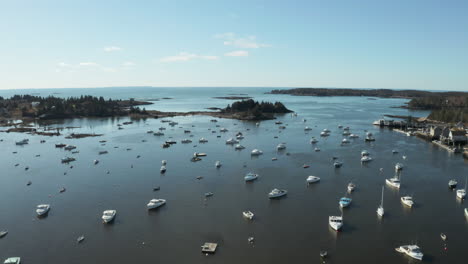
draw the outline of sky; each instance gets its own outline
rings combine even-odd
[[[241,87],[321,87],[447,90],[468,91],[468,0],[436,0],[326,0],[320,1],[270,0],[266,1],[250,0],[166,0],[100,1],[74,0],[0,0],[0,89],[35,88],[64,88],[120,86],[203,87],[220,86]]]

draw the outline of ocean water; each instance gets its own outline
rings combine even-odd
[[[119,131],[117,124],[130,120],[126,118],[96,118],[63,120],[54,126],[71,127],[63,133],[103,133],[102,137],[70,139],[14,133],[0,133],[0,187],[0,230],[8,230],[9,234],[0,240],[0,259],[18,255],[26,263],[321,263],[318,251],[326,249],[330,255],[326,263],[417,263],[393,250],[399,245],[417,243],[425,254],[424,263],[463,263],[467,256],[465,239],[468,233],[468,221],[462,213],[467,204],[456,199],[455,193],[447,188],[448,179],[456,178],[462,188],[468,171],[467,164],[460,155],[451,154],[423,140],[373,126],[371,122],[385,114],[423,116],[429,113],[390,107],[405,104],[405,99],[369,99],[365,97],[304,97],[264,94],[273,88],[131,88],[9,90],[0,92],[0,96],[8,96],[18,93],[33,93],[43,96],[51,94],[66,97],[87,94],[117,99],[135,98],[145,100],[169,97],[145,108],[165,111],[196,111],[211,107],[225,107],[230,101],[211,97],[235,94],[247,94],[256,100],[280,101],[299,114],[296,118],[286,114],[277,117],[287,128],[280,131],[274,120],[264,121],[257,127],[254,122],[220,119],[214,124],[207,116],[191,116],[170,118],[180,123],[173,128],[157,119],[138,120]],[[398,161],[406,165],[401,174],[402,188],[398,191],[385,186],[385,217],[379,220],[376,213],[385,179],[395,175],[394,166]],[[340,210],[337,201],[346,194],[347,184],[352,181],[357,185],[356,191],[347,195],[353,199],[351,207]],[[349,126],[360,137],[341,147],[342,131],[337,125]],[[330,230],[327,216],[343,214],[344,226],[341,232]],[[238,152],[224,141],[241,131],[245,137],[240,143],[247,148]],[[220,244],[216,254],[205,257],[200,247],[206,241]],[[157,210],[147,211],[146,205],[151,198],[166,198],[167,204]],[[112,224],[102,224],[101,215],[105,209],[117,209],[117,216]],[[35,206],[48,202],[52,207],[47,217],[39,219],[35,214]],[[267,195],[273,188],[288,189],[288,196],[278,200],[270,200]],[[60,142],[76,145],[79,153],[73,154],[53,146]],[[405,208],[400,201],[402,195],[412,195],[416,203],[412,209]],[[360,152],[365,149],[369,151],[374,160],[365,165],[360,163]],[[246,184],[243,178],[247,172],[259,173],[259,180]],[[199,162],[190,162],[193,152],[204,152],[208,155]],[[308,175],[320,176],[322,181],[313,185],[305,185]],[[165,136],[159,137],[145,132],[157,129],[165,126]],[[335,169],[331,163],[334,155],[344,162],[343,168]],[[254,221],[248,221],[241,216],[246,209],[255,213]],[[179,142],[164,150],[160,144],[170,138]],[[364,141],[365,131],[372,132],[377,141],[370,143]],[[61,164],[60,158],[71,155],[77,159],[68,165]],[[166,174],[159,174],[162,159],[168,161]],[[249,152],[255,148],[263,150],[264,154],[253,158]],[[30,144],[18,147],[14,142],[29,137]],[[331,129],[331,136],[323,139],[319,134],[325,128]],[[276,152],[276,145],[284,141],[288,148],[284,151]],[[181,144],[180,140],[186,138],[193,140],[192,144]],[[77,245],[76,238],[83,234],[86,239]],[[444,243],[439,236],[442,231],[449,239]],[[319,141],[315,146],[308,142],[315,136]],[[200,137],[208,138],[208,143],[197,143]],[[223,165],[218,169],[213,165],[218,159]],[[213,196],[205,199],[204,192],[214,192]],[[256,243],[250,244],[246,239],[252,235]],[[99,155],[100,150],[107,150],[109,154]],[[399,149],[399,154],[392,154],[392,149]],[[311,131],[304,131],[305,126],[313,127]],[[229,132],[218,132],[224,126]],[[160,186],[160,191],[152,191],[155,186]],[[67,192],[58,193],[63,186]]]

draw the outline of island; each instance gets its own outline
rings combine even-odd
[[[222,97],[212,97],[215,99],[220,99],[235,100],[241,100],[250,99],[253,97],[245,96],[224,96]]]

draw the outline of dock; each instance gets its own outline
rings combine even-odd
[[[456,148],[448,146],[444,144],[439,141],[433,140],[432,143],[440,147],[445,149],[450,152],[455,153],[459,153],[462,151],[458,148]]]
[[[200,248],[202,248],[202,252],[205,253],[215,253],[217,247],[217,243],[213,243],[207,242]]]

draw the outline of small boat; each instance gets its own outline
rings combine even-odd
[[[161,171],[159,172],[164,174],[166,171],[166,166],[162,165],[164,166],[161,166],[160,170]]]
[[[21,262],[21,258],[19,257],[9,257],[11,258],[7,258],[4,262],[4,264],[20,264]]]
[[[206,198],[207,197],[210,197],[214,195],[214,193],[210,192],[208,192],[204,194]]]
[[[330,227],[336,231],[338,231],[342,228],[343,224],[343,217],[341,216],[329,216],[329,223]]]
[[[282,124],[282,122],[280,121],[276,121],[275,124]]]
[[[72,145],[67,145],[63,148],[66,150],[72,150],[78,148],[76,146]]]
[[[48,213],[50,209],[50,205],[48,204],[41,204],[37,206],[36,212],[38,216],[42,216],[47,214]]]
[[[228,132],[228,129],[224,128],[222,128],[221,127],[220,132]]]
[[[226,140],[226,144],[231,145],[239,143],[239,141],[233,138],[228,138],[230,139]]]
[[[379,217],[383,217],[384,215],[383,198],[384,200],[384,188],[382,185],[382,196],[380,205],[377,210],[377,213]]]
[[[238,143],[235,147],[235,150],[240,150],[245,149],[245,147],[239,144]]]
[[[347,187],[348,192],[351,192],[349,193],[353,192],[356,187],[356,185],[354,183],[350,182]]]
[[[166,165],[167,163],[167,161],[166,160],[162,160],[161,164],[162,162],[162,165]]]
[[[258,174],[255,174],[251,172],[249,172],[245,177],[244,175],[244,180],[247,182],[256,180],[258,178]]]
[[[153,135],[156,136],[164,136],[164,133],[160,131],[155,132]]]
[[[359,138],[359,135],[355,134],[351,134],[350,133],[349,138]]]
[[[66,158],[62,158],[61,161],[63,163],[68,163],[76,160],[74,159],[76,158],[70,157],[64,157]]]
[[[465,187],[466,188],[457,190],[457,197],[460,199],[464,199],[466,196],[467,185],[468,181],[468,177],[466,177],[465,183]]]
[[[29,186],[33,183],[30,181],[29,181],[27,182],[27,186]]]
[[[99,163],[99,159],[98,161],[97,159],[93,161],[94,165],[97,165]]]
[[[311,144],[315,144],[319,141],[315,138],[312,138],[310,141]]]
[[[107,154],[109,152],[105,150],[103,151],[99,151],[99,155]]]
[[[419,260],[422,260],[423,256],[423,254],[420,249],[417,245],[404,245],[394,249],[399,253],[403,253],[411,257],[412,258]]]
[[[466,208],[464,209],[465,215],[467,218],[468,216],[468,208]]]
[[[201,153],[195,152],[194,155],[194,157],[204,157],[208,155],[205,153]]]
[[[153,130],[147,130],[147,132],[145,133],[152,134],[153,132]]]
[[[303,168],[309,168],[310,166],[306,164],[305,165],[304,163]]]
[[[258,121],[256,124],[257,128],[260,124]]]
[[[199,141],[199,143],[207,143],[208,141],[208,140],[204,138],[200,138]]]
[[[398,189],[400,188],[401,183],[400,179],[396,176],[395,177],[387,179],[386,178],[386,183],[389,185]]]
[[[277,150],[282,150],[286,149],[286,147],[285,143],[281,143],[277,145]]]
[[[65,189],[67,188],[63,187],[58,191],[61,193],[65,192],[67,190]]]
[[[319,254],[321,258],[326,258],[328,256],[328,252],[324,250],[320,251],[320,254]]]
[[[413,198],[410,196],[404,196],[402,197],[401,198],[401,202],[405,205],[409,207],[412,207],[414,204]]]
[[[361,158],[361,162],[369,162],[373,160],[372,157],[368,156],[364,156]]]
[[[402,163],[397,163],[395,166],[395,170],[399,171],[403,169],[403,167],[404,167]]]
[[[440,236],[443,241],[446,241],[447,240],[447,236],[443,233],[441,233]]]
[[[272,161],[276,161],[277,159],[278,158],[274,157],[273,156]]]
[[[375,141],[375,137],[374,139],[372,133],[368,132],[367,131],[365,141],[372,142],[370,141]]]
[[[336,160],[333,164],[335,168],[339,168],[344,164],[341,162],[337,161]]]
[[[287,194],[287,190],[283,190],[277,189],[276,188],[272,190],[268,195],[270,199],[277,198],[279,198],[286,195]]]
[[[181,143],[184,144],[192,143],[192,140],[188,139],[183,139],[182,138]]]
[[[5,237],[8,233],[8,231],[7,230],[4,230],[0,231],[0,238],[1,238]]]
[[[340,199],[339,204],[341,208],[343,208],[347,207],[351,204],[352,200],[353,199],[346,197],[344,197]]]
[[[453,180],[450,180],[448,184],[449,188],[453,189],[456,188],[456,187],[458,183],[455,179],[451,179]]]
[[[67,145],[63,143],[62,143],[55,144],[55,147],[58,148],[62,148],[66,146]]]
[[[307,125],[304,129],[305,131],[309,131],[313,129],[308,126]]]
[[[308,176],[308,179],[307,177],[306,181],[308,184],[315,183],[320,181],[320,177],[314,176]]]
[[[159,130],[162,131],[167,129],[164,127],[160,127]]]
[[[361,157],[368,156],[371,154],[366,150],[362,150],[361,153]]]
[[[321,149],[317,147],[315,148],[314,149],[315,152],[319,152],[320,150]]]
[[[184,130],[184,133],[188,133],[187,134],[192,132],[189,130]]]
[[[392,154],[398,154],[398,150],[394,149],[392,150]]]
[[[345,137],[342,141],[342,144],[347,144],[351,142],[347,139]]]
[[[222,167],[221,166],[221,162],[220,161],[216,161],[215,163],[215,167],[218,168]]]
[[[236,138],[237,140],[241,140],[245,138],[244,137],[241,133],[240,135],[237,135]]]
[[[328,137],[329,135],[329,133],[322,131],[320,134],[321,137]]]
[[[29,139],[23,139],[23,140],[15,142],[17,146],[18,145],[24,145],[29,143]]]
[[[109,223],[114,220],[115,217],[117,212],[116,210],[106,210],[104,211],[103,212],[102,219],[104,223]]]
[[[344,130],[346,131],[343,131],[342,135],[345,136],[349,136],[351,134],[348,130]]]
[[[77,243],[81,243],[85,238],[84,235],[82,235],[77,238]]]
[[[250,220],[252,220],[254,216],[254,214],[250,211],[244,211],[243,214],[244,217]]]
[[[254,237],[248,237],[248,241],[249,243],[253,243],[254,241]]]
[[[262,155],[264,153],[262,151],[258,149],[254,149],[253,151],[252,149],[251,155],[258,156],[258,155]]]
[[[149,210],[157,208],[165,204],[166,204],[166,200],[164,199],[151,199],[147,205],[147,209]]]

